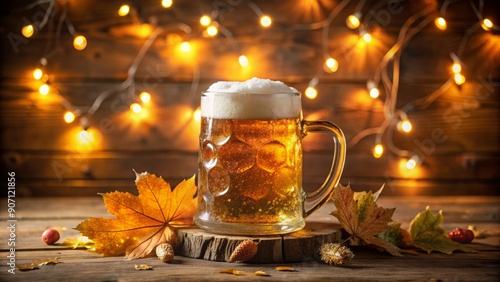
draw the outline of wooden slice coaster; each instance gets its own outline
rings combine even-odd
[[[258,252],[252,259],[246,262],[253,263],[268,263],[299,262],[308,260],[313,258],[322,244],[327,243],[336,243],[340,242],[341,233],[340,226],[329,223],[315,222],[307,222],[306,227],[299,231],[288,234],[281,235],[261,236],[245,236],[214,234],[201,229],[181,229],[177,230],[178,244],[177,254],[188,257],[217,261],[228,261],[231,254],[238,244],[245,240],[250,239],[258,243]]]

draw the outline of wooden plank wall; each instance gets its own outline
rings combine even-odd
[[[232,0],[198,1],[174,0],[170,9],[161,8],[160,0],[128,1],[136,8],[131,15],[120,17],[116,12],[124,1],[79,0],[75,1],[56,1],[44,28],[30,38],[22,37],[20,31],[25,24],[43,20],[48,4],[28,6],[34,1],[4,1],[2,9],[2,34],[0,106],[1,123],[2,175],[9,171],[15,171],[18,196],[85,196],[113,190],[135,191],[133,170],[157,173],[174,185],[197,172],[198,124],[192,113],[199,104],[199,93],[215,81],[248,79],[254,76],[280,80],[303,92],[312,78],[318,76],[318,96],[315,100],[303,99],[304,116],[309,119],[331,120],[342,128],[349,143],[346,165],[341,182],[359,190],[374,189],[386,182],[386,194],[425,195],[472,194],[499,195],[500,178],[499,73],[500,35],[480,29],[472,7],[483,1],[382,1],[368,0],[362,8],[363,15],[370,15],[370,31],[374,40],[367,44],[360,42],[357,32],[346,28],[345,19],[363,1],[306,1],[256,0],[252,1]],[[384,134],[385,145],[389,139],[399,148],[417,153],[424,162],[412,171],[402,168],[401,157],[388,151],[378,160],[370,153],[375,141],[374,134],[356,141],[359,133],[368,128],[380,126],[384,120],[384,100],[390,93],[382,88],[379,99],[369,98],[365,83],[374,77],[378,64],[395,43],[405,22],[420,11],[431,8],[429,19],[436,17],[445,3],[448,29],[441,32],[431,21],[409,41],[400,54],[400,80],[396,108],[406,110],[414,129],[407,135],[394,130],[393,139]],[[133,90],[122,89],[111,94],[88,120],[89,131],[96,135],[91,145],[78,143],[77,138],[83,115],[70,124],[63,122],[64,106],[71,105],[85,113],[102,92],[118,88],[127,78],[127,72],[155,24],[163,28],[140,64],[134,77]],[[306,190],[321,184],[330,164],[330,146],[328,138],[312,134],[304,139],[305,158],[304,169]],[[420,103],[450,78],[451,52],[457,52],[465,35],[468,39],[461,56],[467,81],[462,87],[452,84],[431,103]],[[153,98],[146,117],[139,121],[127,109],[141,91],[149,91]],[[30,74],[44,56],[48,59],[46,68],[52,92],[44,98],[38,93],[39,83]],[[214,38],[204,37],[199,17],[219,10],[220,33]],[[72,48],[72,37],[66,28],[68,21],[58,23],[65,15],[76,31],[86,36],[89,45],[82,52]],[[340,68],[334,74],[322,71],[324,44],[328,54],[337,58]],[[274,20],[268,29],[260,27],[252,3]],[[334,8],[348,3],[331,22],[327,35],[317,24],[328,19]],[[484,1],[483,15],[495,19],[495,1]],[[178,44],[183,37],[190,40],[192,49],[187,55],[179,51]],[[236,63],[240,51],[249,57],[250,67],[242,68]],[[389,63],[388,72],[391,76],[393,63]]]

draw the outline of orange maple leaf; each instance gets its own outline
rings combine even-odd
[[[175,236],[174,227],[194,224],[192,219],[196,208],[196,200],[194,196],[196,192],[195,177],[183,181],[173,189],[161,177],[145,172],[140,174],[136,173],[136,185],[140,196],[124,192],[113,192],[102,194],[104,201],[109,213],[116,216],[114,219],[108,218],[90,218],[82,222],[75,228],[95,242],[95,251],[106,256],[116,256],[125,254],[125,258],[132,259],[145,257],[159,244],[166,242],[175,243]]]
[[[356,201],[354,193],[349,186],[345,187],[340,184],[334,191],[332,199],[337,210],[330,214],[336,217],[343,228],[351,235],[362,240],[367,244],[372,244],[381,247],[394,256],[401,256],[398,248],[390,243],[376,236],[389,228],[388,223],[392,221],[392,216],[395,210],[394,208],[388,209],[378,207],[371,192],[366,193],[358,196]]]

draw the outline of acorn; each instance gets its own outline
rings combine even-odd
[[[232,253],[230,257],[229,262],[244,262],[249,260],[255,256],[258,250],[258,244],[251,240],[246,240],[238,244],[238,245]]]
[[[164,261],[163,262],[167,263],[171,262],[174,258],[174,250],[172,246],[168,243],[161,243],[163,244],[159,244],[156,248],[156,254],[160,260]]]

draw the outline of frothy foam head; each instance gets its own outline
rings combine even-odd
[[[222,81],[212,84],[204,94],[201,100],[201,112],[203,117],[244,119],[265,119],[296,118],[300,116],[301,104],[300,95],[298,91],[279,81],[274,81],[267,79],[253,78],[243,82],[236,82]]]

